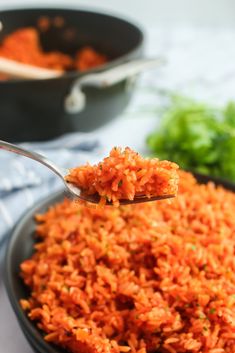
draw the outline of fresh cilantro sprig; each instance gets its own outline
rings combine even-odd
[[[168,159],[176,162],[182,168],[230,180],[235,182],[235,102],[230,102],[222,109],[210,106],[203,103],[199,103],[187,98],[173,96],[170,105],[163,114],[161,124],[159,128],[148,136],[147,140],[147,144],[153,154],[163,159]]]

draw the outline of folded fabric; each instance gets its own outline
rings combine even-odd
[[[44,197],[63,187],[63,183],[52,171],[40,164],[27,158],[5,151],[1,150],[0,153],[0,244],[1,245],[7,233],[21,217],[24,212],[39,200]],[[98,159],[100,151],[99,144],[91,134],[82,134],[74,133],[65,135],[57,139],[48,142],[36,143],[25,143],[20,146],[35,151],[44,155],[63,168],[68,168],[88,162],[93,163]]]

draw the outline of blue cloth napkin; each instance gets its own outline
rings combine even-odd
[[[0,245],[2,244],[6,234],[21,217],[24,212],[39,200],[44,197],[63,187],[63,182],[52,172],[41,164],[24,157],[2,150],[0,152]],[[57,139],[48,142],[38,143],[25,143],[20,146],[35,151],[46,156],[60,166],[64,168],[70,168],[87,162],[94,163],[97,159],[100,151],[99,144],[91,134],[82,134],[74,133],[65,135]]]

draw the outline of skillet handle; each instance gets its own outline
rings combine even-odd
[[[120,65],[102,72],[94,73],[85,75],[75,81],[69,93],[65,98],[64,105],[65,110],[67,113],[74,114],[78,113],[84,109],[86,105],[86,97],[82,89],[82,88],[86,86],[95,87],[102,89],[116,84],[128,78],[136,75],[148,69],[152,69],[165,63],[164,59],[158,58],[148,59],[144,59],[134,60],[121,64]]]

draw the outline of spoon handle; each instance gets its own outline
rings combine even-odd
[[[44,156],[35,152],[27,150],[18,146],[7,142],[2,140],[0,140],[0,149],[6,150],[26,157],[34,160],[42,164],[47,167],[55,173],[62,178],[63,178],[63,174],[59,167],[57,166],[52,162]]]

